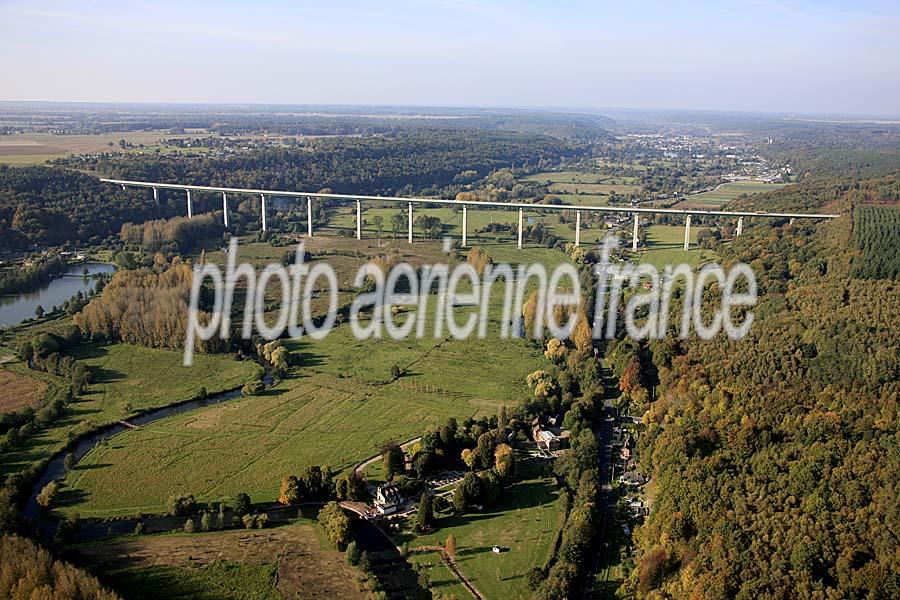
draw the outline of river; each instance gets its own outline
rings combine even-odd
[[[85,294],[92,292],[96,284],[93,275],[104,273],[111,273],[115,271],[115,266],[111,264],[94,262],[85,262],[71,265],[65,274],[60,275],[33,291],[0,296],[0,327],[17,325],[24,320],[35,316],[35,310],[38,305],[42,306],[48,313],[53,306],[60,306],[67,300],[74,296],[80,291]],[[87,267],[88,275],[84,276],[83,271]]]

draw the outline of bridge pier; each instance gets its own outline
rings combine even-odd
[[[576,210],[576,217],[575,240],[575,247],[578,247],[580,244],[580,238],[581,216],[581,211]]]
[[[187,208],[188,218],[192,218],[193,215],[192,202],[191,190],[189,188],[187,191]]]
[[[462,247],[467,247],[467,206],[464,204],[462,208]]]
[[[737,236],[741,235],[743,227],[743,217],[738,217],[736,233]]]
[[[160,208],[158,189],[154,187],[153,190],[153,195],[155,203],[157,210],[161,209]]]
[[[312,201],[311,197],[307,197],[307,237],[310,238],[313,236],[313,229],[312,206]]]
[[[684,251],[689,251],[690,239],[691,215],[687,215],[686,220],[684,240]]]
[[[635,213],[633,230],[632,251],[637,253],[638,247],[639,220],[639,214]]]
[[[356,239],[361,241],[361,202],[358,198],[356,201]]]
[[[261,215],[262,229],[264,232],[267,231],[266,212],[266,198],[264,194],[261,197]]]
[[[408,205],[408,243],[412,244],[413,240],[413,203],[409,202]]]
[[[227,228],[229,227],[228,213],[227,194],[226,192],[222,192],[223,209],[224,223],[224,227]]]
[[[518,242],[517,247],[521,250],[523,246],[523,210],[524,209],[520,208],[518,214]]]

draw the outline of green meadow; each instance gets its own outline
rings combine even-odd
[[[256,501],[275,500],[282,475],[300,472],[311,464],[326,464],[336,471],[344,470],[376,453],[386,440],[407,440],[451,418],[496,414],[501,404],[515,405],[527,394],[526,375],[545,364],[541,350],[520,339],[498,340],[503,296],[492,297],[491,324],[486,338],[451,339],[445,330],[441,338],[356,340],[348,324],[339,326],[320,342],[303,339],[288,343],[295,366],[290,377],[258,395],[192,411],[114,437],[109,444],[93,449],[66,479],[79,501],[64,508],[88,517],[109,516],[161,511],[169,494],[193,493],[200,500],[214,501],[246,491]],[[395,364],[404,374],[393,380],[391,372]]]
[[[722,184],[715,189],[707,192],[691,195],[676,205],[679,208],[688,207],[706,209],[716,209],[743,195],[750,195],[772,191],[782,188],[786,184],[773,183],[751,180],[746,181],[739,181]]]
[[[647,227],[646,239],[644,247],[640,249],[640,263],[652,264],[660,270],[667,265],[674,265],[685,263],[695,266],[715,259],[716,253],[697,247],[696,242],[699,231],[705,228],[696,226],[691,226],[690,239],[691,247],[686,253],[683,248],[684,238],[684,226],[672,225],[657,225]]]
[[[51,426],[28,438],[22,445],[0,455],[0,467],[3,473],[10,473],[40,462],[63,449],[71,437],[130,416],[138,412],[191,399],[205,388],[209,394],[236,388],[256,376],[260,369],[255,363],[234,361],[230,356],[212,355],[195,355],[194,366],[182,367],[183,356],[181,352],[146,348],[124,344],[90,344],[80,348],[74,356],[88,366],[92,379],[87,391],[70,404],[63,418],[56,420]],[[51,382],[59,378],[29,370],[37,378]]]

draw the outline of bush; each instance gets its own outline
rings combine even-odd
[[[196,504],[193,495],[178,495],[170,496],[167,501],[167,506],[168,514],[175,516],[181,516],[189,514],[194,511]]]
[[[351,541],[347,546],[346,553],[346,557],[348,564],[355,566],[359,564],[360,560],[360,551],[355,541]]]

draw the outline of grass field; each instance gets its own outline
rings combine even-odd
[[[82,516],[107,516],[161,511],[169,494],[190,492],[202,500],[219,500],[246,491],[256,502],[275,498],[282,475],[301,471],[310,464],[327,464],[335,470],[345,469],[377,452],[383,442],[391,439],[406,440],[452,416],[461,419],[478,414],[494,414],[501,404],[516,405],[526,393],[525,376],[545,363],[541,352],[521,340],[498,340],[495,330],[500,324],[495,320],[486,339],[457,340],[442,338],[357,341],[348,325],[339,326],[320,342],[296,341],[289,345],[297,363],[292,376],[260,395],[185,413],[115,437],[109,445],[92,450],[66,480],[81,501],[66,508],[79,511]],[[390,371],[396,363],[406,374],[392,381]]]
[[[88,365],[94,380],[86,392],[70,405],[65,417],[56,421],[53,426],[29,437],[23,445],[0,455],[0,468],[4,474],[19,470],[47,458],[62,449],[67,444],[69,432],[78,433],[125,418],[139,411],[193,398],[203,386],[211,393],[239,387],[258,373],[259,367],[251,362],[238,362],[227,356],[196,355],[193,367],[182,367],[182,352],[151,349],[123,344],[103,345],[92,344],[82,347],[75,357]],[[38,379],[63,383],[53,376],[29,371]]]
[[[100,565],[109,573],[110,585],[128,599],[181,598],[252,600],[307,598],[363,598],[367,595],[361,591],[365,577],[361,571],[348,565],[342,553],[330,547],[320,526],[313,521],[305,521],[265,530],[234,530],[204,533],[160,535],[125,538],[78,547],[74,549],[84,562]]]
[[[786,184],[769,183],[758,181],[737,181],[719,185],[715,190],[692,195],[676,204],[674,208],[716,209],[744,194],[750,195],[772,191],[782,188]]]
[[[634,177],[610,174],[589,172],[585,171],[567,170],[569,171],[556,171],[536,173],[523,178],[524,181],[535,181],[545,183],[557,184],[562,183],[585,184],[632,184],[636,182]]]
[[[637,185],[635,177],[590,172],[569,170],[565,171],[536,173],[522,179],[526,181],[535,181],[548,184],[549,192],[562,198],[566,197],[564,202],[574,204],[586,204],[601,205],[596,198],[608,196],[612,193],[621,194],[627,194],[640,191],[641,187]],[[588,196],[584,201],[574,200],[581,196]]]
[[[694,266],[714,259],[716,254],[711,251],[698,248],[696,244],[697,237],[702,227],[692,226],[690,239],[692,246],[688,252],[683,251],[684,236],[684,227],[676,225],[652,225],[647,228],[646,243],[644,248],[640,250],[640,263],[649,263],[661,270],[666,265],[677,265],[685,262]]]
[[[608,195],[600,194],[567,194],[554,194],[555,197],[559,198],[562,203],[570,205],[587,206],[607,206],[609,199]]]
[[[460,516],[442,515],[438,518],[436,532],[423,536],[416,536],[408,531],[398,536],[398,543],[408,542],[411,549],[419,546],[442,545],[451,533],[457,540],[456,560],[460,569],[487,598],[529,598],[532,593],[527,586],[525,576],[530,568],[544,566],[552,550],[552,543],[561,527],[564,519],[564,509],[559,499],[555,482],[551,477],[545,477],[540,464],[531,461],[520,463],[520,479],[504,490],[497,506],[484,512]],[[455,593],[455,580],[448,580],[439,567],[432,577],[434,593]],[[431,564],[429,574],[441,560],[436,554],[412,554],[409,559],[419,564]],[[492,552],[493,545],[499,545],[503,551],[499,555]]]
[[[636,185],[601,183],[592,184],[584,183],[555,183],[549,186],[549,191],[554,194],[558,193],[567,194],[597,194],[608,195],[612,193],[621,194],[627,194],[640,191],[641,187]]]

